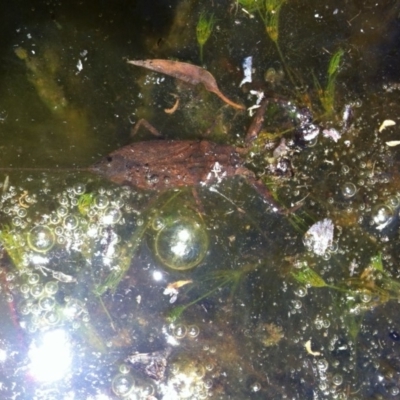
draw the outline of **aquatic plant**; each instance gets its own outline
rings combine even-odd
[[[292,276],[300,283],[308,286],[315,287],[329,287],[329,285],[323,280],[324,279],[306,264],[308,263],[303,263],[301,268],[300,269],[293,272],[292,271]]]
[[[251,263],[239,268],[218,270],[210,274],[203,279],[198,280],[202,283],[211,281],[213,283],[213,287],[208,291],[187,304],[179,305],[170,310],[167,316],[167,320],[172,323],[177,321],[185,310],[202,300],[212,295],[217,291],[227,286],[231,286],[231,300],[239,284],[244,277],[257,268],[261,266],[259,263]]]
[[[213,30],[215,23],[215,19],[213,14],[208,15],[203,11],[200,15],[196,28],[196,35],[199,46],[200,56],[200,62],[203,63],[203,48],[205,44],[208,40]]]
[[[319,99],[325,111],[328,115],[334,113],[335,99],[336,80],[340,65],[344,52],[342,49],[340,49],[334,53],[331,58],[328,67],[328,75],[326,87],[323,89],[320,84],[317,78],[314,75],[314,84],[316,88],[318,93]]]
[[[85,216],[88,212],[90,208],[94,203],[95,197],[93,193],[84,193],[79,197],[77,206],[80,213],[81,214]]]
[[[24,242],[22,234],[14,229],[9,225],[3,225],[0,230],[0,241],[2,244],[8,255],[11,259],[14,265],[18,269],[23,269],[23,257],[26,252],[25,249]]]
[[[147,231],[153,223],[156,216],[161,210],[168,211],[168,207],[177,196],[181,195],[185,191],[183,190],[171,194],[167,193],[168,198],[165,200],[164,195],[157,198],[154,204],[150,204],[146,211],[144,213],[132,236],[120,250],[118,258],[118,265],[114,267],[103,281],[98,283],[93,292],[96,296],[101,296],[108,290],[114,292],[129,269],[131,262],[135,255]],[[173,203],[172,206],[175,207],[177,203]]]

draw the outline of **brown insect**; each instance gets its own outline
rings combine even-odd
[[[204,140],[157,140],[133,143],[114,151],[90,167],[89,170],[117,184],[128,185],[143,189],[162,190],[178,188],[188,186],[209,186],[220,182],[224,179],[238,175],[245,177],[248,183],[256,189],[266,201],[278,209],[269,191],[261,181],[256,179],[255,174],[244,166],[243,154],[247,152],[245,148],[238,148],[228,145],[223,145]],[[265,109],[269,101],[276,101],[269,99],[265,99],[258,110],[247,134],[246,143],[251,143],[256,137],[263,122]]]

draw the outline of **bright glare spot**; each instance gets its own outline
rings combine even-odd
[[[86,400],[111,400],[113,399],[106,394],[98,394],[93,397],[91,396]]]
[[[36,254],[35,254],[31,256],[30,259],[31,262],[36,265],[45,265],[49,263],[49,261],[48,257],[46,257]]]
[[[0,349],[0,362],[4,362],[7,358],[7,354],[5,350],[4,349]]]
[[[52,331],[45,332],[40,340],[40,344],[32,343],[29,350],[29,357],[31,361],[30,366],[30,372],[36,380],[49,382],[56,381],[62,379],[68,372],[70,368],[72,359],[72,353],[71,344],[68,336],[65,331],[60,329]]]
[[[161,281],[163,279],[163,275],[161,271],[154,271],[153,274],[153,279],[156,281]]]
[[[191,237],[190,231],[188,229],[184,228],[179,231],[177,235],[177,239],[178,239],[177,243],[175,244],[171,247],[171,251],[178,256],[183,257],[187,253],[188,243]]]

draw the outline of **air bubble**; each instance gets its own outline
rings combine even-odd
[[[50,281],[45,284],[45,290],[49,295],[53,295],[57,293],[58,289],[58,282],[56,281]]]
[[[63,227],[59,226],[58,226],[56,227],[55,227],[54,231],[55,235],[60,236],[64,234],[64,230]]]
[[[118,208],[114,207],[109,207],[105,210],[104,214],[101,219],[102,224],[107,225],[112,225],[117,223],[121,220],[122,216],[121,212]]]
[[[79,224],[79,220],[77,217],[77,216],[70,214],[65,217],[63,223],[64,228],[68,230],[73,230],[77,228]]]
[[[54,298],[50,297],[42,297],[39,301],[39,305],[42,310],[47,311],[52,310],[55,306],[55,302]]]
[[[374,223],[375,224],[379,226],[388,224],[391,220],[393,217],[393,213],[390,207],[386,206],[388,205],[381,204],[374,207],[372,211],[372,219]]]
[[[22,221],[20,217],[14,217],[12,220],[12,224],[17,227],[22,225]]]
[[[44,318],[48,325],[55,325],[60,321],[60,317],[58,313],[53,310],[46,312]]]
[[[298,310],[302,308],[302,302],[299,300],[293,300],[292,302],[294,309]]]
[[[395,396],[397,396],[400,392],[399,388],[394,386],[395,387],[391,387],[389,390],[390,395]]]
[[[113,378],[112,383],[112,390],[116,396],[124,397],[130,394],[134,386],[134,380],[132,376],[124,374],[118,374]]]
[[[124,200],[122,198],[118,198],[112,202],[113,205],[118,208],[122,208],[125,204]]]
[[[139,226],[139,227],[143,225],[144,224],[144,220],[139,218],[138,220],[137,218],[136,224],[137,222],[137,226]]]
[[[350,170],[349,166],[345,165],[342,165],[341,170],[342,174],[348,174]]]
[[[299,297],[305,297],[307,294],[307,288],[302,286],[299,287],[295,289],[295,294]]]
[[[69,200],[67,196],[62,196],[59,198],[59,202],[61,206],[67,206],[69,204]]]
[[[101,210],[106,208],[109,204],[109,200],[107,196],[101,194],[97,196],[96,196],[94,200],[94,203],[95,207]]]
[[[191,338],[195,338],[199,335],[200,331],[199,327],[196,325],[191,325],[189,326],[188,327],[188,336]]]
[[[18,308],[19,312],[23,315],[28,315],[31,311],[31,303],[26,301],[27,302],[23,302]]]
[[[261,384],[258,382],[254,382],[251,386],[251,391],[255,393],[261,390]]]
[[[333,375],[332,379],[332,383],[336,386],[338,386],[342,384],[343,383],[343,379],[342,375],[338,374],[334,374],[336,375]]]
[[[32,286],[30,290],[31,295],[36,298],[41,296],[43,292],[44,288],[42,284],[40,283],[37,284]]]
[[[67,207],[63,206],[61,206],[57,208],[57,213],[60,218],[64,218],[68,213],[68,211]]]
[[[130,367],[126,364],[124,363],[119,366],[119,371],[120,373],[125,375],[129,373],[130,371]]]
[[[356,194],[357,190],[356,186],[353,183],[349,182],[345,182],[347,183],[344,183],[341,189],[341,191],[344,197],[346,198],[350,198],[354,196]]]
[[[400,204],[399,198],[396,196],[392,196],[388,198],[387,202],[388,206],[393,208],[397,208]]]
[[[52,213],[50,216],[50,220],[49,218],[50,223],[55,225],[59,224],[61,220],[58,214],[56,213]]]
[[[84,184],[82,183],[78,183],[74,185],[73,190],[76,195],[83,195],[81,194],[85,193],[86,188]]]
[[[208,236],[205,227],[197,220],[190,218],[177,218],[160,230],[157,234],[154,241],[155,252],[160,261],[165,265],[176,270],[185,270],[190,269],[198,265],[205,258],[208,248]]]
[[[8,272],[6,275],[6,281],[9,282],[13,281],[15,278],[15,274],[12,272]]]
[[[147,399],[153,398],[154,392],[155,394],[155,389],[153,385],[151,383],[147,383],[142,387],[140,388],[140,392],[141,398],[149,398]]]
[[[368,291],[364,291],[360,294],[360,298],[361,302],[366,303],[368,303],[372,300],[372,296],[370,292]]]
[[[30,288],[31,287],[27,284],[22,284],[19,289],[22,294],[25,294],[29,292]]]
[[[174,327],[172,332],[174,337],[178,339],[181,339],[185,337],[187,333],[187,329],[186,325],[180,324]]]
[[[36,226],[28,233],[27,237],[27,241],[30,248],[35,251],[44,253],[48,251],[52,248],[55,243],[55,236],[52,230],[48,226],[42,225],[44,226]]]
[[[317,362],[317,367],[319,371],[324,372],[328,369],[329,365],[328,361],[325,359],[319,359]]]
[[[204,387],[207,389],[211,389],[213,385],[213,381],[211,379],[208,379],[204,380]]]
[[[38,283],[40,279],[40,276],[36,273],[34,273],[30,275],[28,279],[28,283],[32,285],[34,285]]]
[[[17,212],[18,217],[23,218],[27,215],[27,210],[23,208],[19,208]]]
[[[164,228],[165,226],[165,220],[161,217],[157,217],[153,219],[152,224],[152,228],[157,231],[158,231]]]

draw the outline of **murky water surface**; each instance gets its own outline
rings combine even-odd
[[[1,251],[0,398],[7,399],[385,399],[400,397],[400,327],[397,308],[400,297],[399,244],[399,69],[399,2],[243,0],[235,1],[120,1],[17,2],[1,6],[0,129],[0,231]],[[163,178],[168,187],[171,177],[143,169],[144,186],[118,185],[87,170],[94,162],[128,143],[155,140],[143,127],[131,138],[133,127],[143,117],[167,139],[185,140],[199,138],[246,149],[241,156],[247,175],[227,177],[221,162],[215,162],[196,187],[172,187],[166,191],[149,190]],[[216,78],[219,88],[231,100],[248,108],[256,105],[258,97],[270,98],[258,137],[248,143],[244,139],[254,117],[228,105],[200,85],[192,86],[179,80],[125,63],[127,59],[155,59],[174,59],[204,67]],[[252,56],[252,63],[244,84],[243,59]],[[268,201],[259,194],[267,187]],[[168,144],[162,157],[168,160]]]

